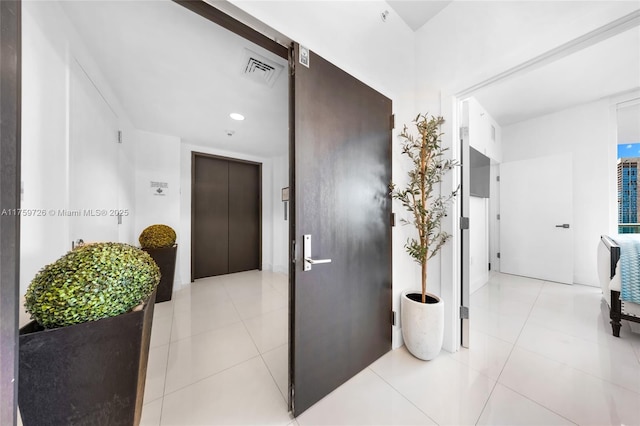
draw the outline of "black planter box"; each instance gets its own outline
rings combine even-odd
[[[143,248],[154,260],[160,269],[161,275],[161,279],[157,288],[156,303],[158,303],[171,300],[172,296],[174,280],[177,249],[177,245],[170,247],[157,249]]]
[[[114,317],[55,329],[43,329],[34,320],[19,330],[19,378],[18,401],[24,426],[69,425],[139,425],[142,410],[155,298],[155,290],[142,310],[131,312]]]

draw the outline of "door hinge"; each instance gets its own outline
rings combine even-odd
[[[491,264],[489,261],[488,266],[488,270],[491,271]]]
[[[468,230],[470,225],[469,222],[470,222],[468,217],[461,217],[460,220],[460,229],[464,230]]]
[[[501,215],[499,214],[497,214],[496,217],[497,220],[501,220]]]
[[[290,392],[291,410],[294,414],[295,412],[295,392],[293,383],[290,387]]]
[[[121,130],[118,130],[117,133],[117,143],[122,144],[123,142],[123,135]]]
[[[496,176],[496,181],[499,182],[500,182],[500,176],[498,176],[500,175]]]
[[[395,114],[392,114],[390,118],[390,124],[391,130],[395,129]]]
[[[396,226],[396,217],[395,213],[391,213],[391,226],[394,227]]]
[[[295,52],[293,48],[294,47],[291,47],[289,55],[289,66],[290,74],[291,76],[295,76]]]
[[[296,259],[296,241],[294,240],[292,240],[291,245],[291,263],[294,263],[295,265]]]
[[[501,254],[499,251],[497,254],[497,258],[500,259],[501,258]]]
[[[469,308],[465,306],[461,306],[460,309],[460,318],[463,319],[469,319]]]
[[[120,225],[122,224],[123,219],[123,215],[120,213],[118,213],[117,218],[117,224]]]
[[[392,326],[395,326],[396,324],[396,313],[397,312],[393,311],[391,313],[391,322]]]

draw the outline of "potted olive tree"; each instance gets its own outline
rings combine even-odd
[[[435,358],[441,350],[444,331],[444,302],[436,295],[427,293],[427,274],[428,260],[434,257],[451,236],[441,229],[441,219],[447,215],[447,210],[457,191],[444,194],[439,193],[439,186],[445,174],[458,164],[454,161],[445,158],[444,153],[448,149],[442,146],[440,127],[444,122],[443,118],[419,114],[414,121],[418,136],[411,134],[406,124],[400,136],[404,141],[402,153],[410,159],[412,166],[408,173],[408,183],[401,189],[391,183],[391,196],[399,201],[409,213],[410,219],[403,219],[402,223],[414,225],[418,234],[417,238],[409,238],[405,246],[408,253],[421,267],[421,291],[411,290],[403,292],[401,299],[402,334],[406,346],[413,355],[421,359],[428,360]]]
[[[160,268],[161,275],[161,279],[157,289],[156,302],[157,303],[171,300],[172,296],[174,280],[177,250],[176,237],[176,232],[169,226],[162,224],[157,224],[146,227],[141,233],[138,239],[142,248],[151,256]]]
[[[141,416],[154,306],[155,289],[160,278],[159,268],[147,253],[130,245],[117,243],[95,243],[78,247],[42,269],[31,282],[25,295],[25,306],[34,321],[21,328],[19,334],[19,376],[18,401],[24,425],[120,424],[137,425]]]

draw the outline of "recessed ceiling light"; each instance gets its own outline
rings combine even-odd
[[[242,114],[236,113],[232,113],[228,116],[233,119],[239,121],[241,121],[245,119],[245,118]]]

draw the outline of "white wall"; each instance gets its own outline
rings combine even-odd
[[[233,4],[279,32],[305,46],[393,100],[393,109],[396,116],[396,136],[401,130],[404,123],[409,124],[418,111],[426,111],[424,107],[416,108],[414,101],[416,68],[414,34],[385,1],[346,2],[305,1],[301,2],[271,2],[231,0]],[[409,227],[396,226],[393,231],[393,309],[399,314],[400,293],[406,289],[420,287],[420,270],[406,253],[403,246],[411,232]],[[400,185],[406,180],[406,166],[400,156],[400,142],[394,139],[393,154],[393,180]],[[429,290],[440,295],[440,259],[433,258],[429,266]],[[393,327],[393,347],[402,346],[400,325]],[[451,350],[458,345],[452,341],[453,333],[445,333],[445,348]],[[380,15],[385,10],[391,12],[386,22],[382,21]],[[393,209],[400,217],[404,214],[402,208],[396,204]],[[447,306],[450,311],[455,308]]]
[[[134,231],[137,245],[137,239],[142,231],[148,226],[155,224],[165,224],[176,230],[179,251],[183,250],[183,237],[179,231],[181,223],[180,218],[180,138],[138,130],[134,130],[128,136],[133,142],[135,149],[135,212]],[[151,182],[167,183],[167,188],[160,193],[151,187]],[[177,286],[189,280],[178,273],[174,276]],[[181,271],[180,266],[181,259],[178,255],[176,271]]]
[[[122,134],[122,142],[119,146],[118,157],[119,179],[117,183],[119,186],[118,191],[118,206],[121,209],[130,211],[127,216],[123,216],[121,225],[118,227],[119,233],[119,241],[137,245],[138,237],[135,225],[135,218],[137,214],[136,207],[135,193],[136,171],[136,157],[135,134],[136,130],[126,117],[120,120],[120,127]]]
[[[282,188],[289,187],[289,160],[288,155],[272,158],[273,170],[273,187],[271,195],[273,206],[272,222],[273,248],[273,271],[289,275],[289,256],[288,245],[290,204],[286,202],[287,218],[285,221],[285,204],[282,200],[281,193]]]
[[[640,98],[636,98],[631,101],[621,105],[616,108],[617,114],[617,144],[627,144],[640,143]]]
[[[452,3],[416,32],[416,45],[417,69],[421,71],[417,83],[419,100],[430,107],[432,112],[438,112],[441,91],[454,94],[529,60],[558,46],[636,10],[638,2],[612,1],[531,2],[509,1],[457,1]]]
[[[615,133],[615,121],[611,120],[609,112],[611,104],[609,100],[600,100],[509,126],[503,128],[503,162],[515,161],[564,153],[570,153],[573,158],[573,200],[574,256],[573,275],[574,283],[594,286],[598,286],[598,279],[596,267],[596,253],[600,235],[610,233],[610,208],[609,204],[611,197],[611,177],[615,175],[615,160],[610,157],[611,135]]]
[[[240,153],[220,150],[214,148],[190,144],[183,141],[180,146],[180,185],[181,189],[180,202],[180,246],[178,254],[178,265],[181,284],[185,285],[190,283],[191,271],[191,182],[192,152],[202,153],[261,163],[262,167],[262,266],[263,270],[269,271],[274,269],[274,230],[281,232],[282,228],[281,224],[274,224],[275,206],[275,200],[280,198],[282,180],[278,178],[278,183],[274,186],[273,163],[272,159],[252,156]],[[282,257],[282,252],[277,255]]]
[[[454,1],[415,33],[416,104],[420,110],[443,115],[447,121],[445,129],[445,139],[451,148],[452,154],[456,152],[455,137],[448,136],[457,134],[456,108],[451,106],[451,97],[458,93],[542,54],[636,10],[637,2],[586,1],[564,2],[532,2]],[[445,281],[455,281],[457,248],[454,241],[450,247],[443,247],[442,269],[446,275]],[[455,219],[442,221],[455,236],[458,223]],[[453,187],[447,179],[443,184],[448,188]],[[454,205],[454,213],[459,206]]]
[[[497,122],[479,102],[473,96],[467,100],[469,104],[469,136],[470,146],[474,148],[481,153],[498,163],[502,162],[502,131],[501,127]],[[495,137],[492,134],[492,128],[494,129]]]
[[[24,191],[22,203],[22,209],[36,209],[47,212],[47,217],[23,217],[21,221],[21,256],[20,293],[24,294],[27,286],[39,269],[54,261],[70,249],[72,239],[70,232],[75,218],[58,215],[57,210],[70,208],[70,182],[74,177],[70,170],[70,142],[75,122],[73,99],[71,93],[79,88],[72,78],[72,71],[79,63],[112,111],[120,128],[127,129],[132,126],[76,32],[57,2],[24,2],[23,6],[22,129],[22,178]],[[129,209],[131,215],[124,218],[123,225],[115,229],[114,238],[126,242],[132,242],[132,218],[135,213],[133,203],[133,165],[131,161],[131,146],[120,146],[112,167],[120,170],[115,181],[105,181],[104,185],[117,188],[118,194],[117,205],[109,207],[115,209]],[[118,157],[127,161],[117,162]],[[92,188],[98,193],[101,188]]]
[[[165,224],[177,230],[180,226],[180,138],[138,130],[133,134],[135,149],[135,194],[136,208],[135,227],[136,237],[140,235],[143,229],[153,224]],[[165,183],[169,186],[161,194],[151,187],[151,182],[160,182]],[[177,234],[179,244],[182,236]]]
[[[22,81],[22,164],[21,177],[24,190],[21,205],[22,209],[44,209],[49,216],[43,217],[32,217],[26,216],[21,218],[20,295],[24,293],[28,284],[40,268],[56,259],[70,248],[67,219],[48,214],[49,209],[67,208],[67,119],[66,114],[67,84],[67,64],[66,37],[63,31],[47,19],[48,13],[34,3],[24,2],[22,17],[23,26]]]

